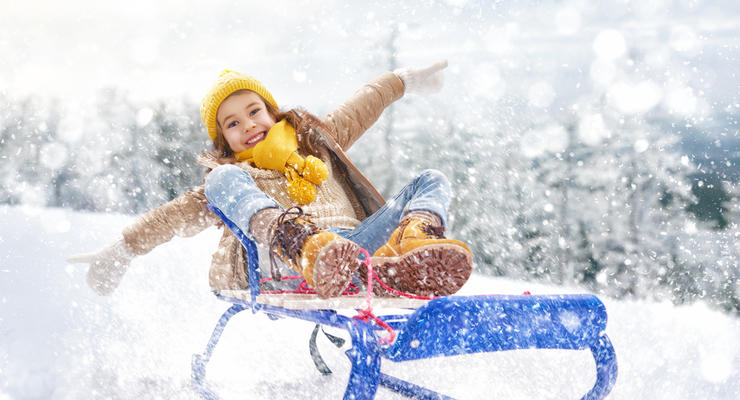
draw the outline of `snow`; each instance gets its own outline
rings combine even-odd
[[[591,63],[589,71],[591,79],[596,83],[603,86],[607,86],[614,80],[617,73],[617,68],[611,60],[597,59]]]
[[[554,88],[547,82],[543,81],[539,81],[530,86],[528,93],[529,103],[536,107],[545,108],[549,107],[555,99],[556,95]]]
[[[64,209],[0,206],[0,399],[159,398],[194,399],[198,396],[189,387],[191,355],[202,351],[215,323],[227,305],[212,296],[207,285],[207,269],[220,234],[213,228],[189,239],[176,239],[135,260],[119,288],[109,297],[97,297],[85,284],[85,266],[66,264],[65,255],[98,249],[118,235],[122,227],[131,221],[131,216],[72,212]],[[740,320],[711,309],[702,303],[685,306],[639,301],[617,301],[603,297],[609,316],[607,330],[616,350],[620,368],[617,383],[609,399],[736,399],[740,397]],[[314,368],[308,355],[307,343],[312,325],[292,320],[271,321],[265,315],[244,313],[233,319],[213,357],[208,370],[209,383],[226,399],[341,398],[349,367],[342,352],[320,337],[319,346],[334,374],[322,377]],[[593,360],[588,352],[530,350],[446,358],[385,365],[386,371],[462,399],[552,399],[577,398],[589,388],[594,378]],[[581,290],[490,278],[475,274],[464,288],[463,293],[573,293]],[[402,398],[380,388],[377,399]],[[575,322],[563,316],[566,326]]]
[[[607,96],[611,103],[621,112],[625,114],[642,114],[648,111],[658,104],[663,96],[660,88],[656,83],[649,80],[645,80],[636,83],[624,82],[618,82],[612,85],[608,90]]]
[[[63,145],[57,142],[51,142],[45,144],[41,147],[39,157],[42,164],[46,167],[52,170],[58,169],[64,165],[68,157],[67,148]]]
[[[672,29],[670,39],[670,46],[674,49],[679,52],[693,55],[699,52],[702,46],[700,37],[697,34],[690,26],[677,26]]]
[[[594,258],[601,268],[595,279],[603,293],[689,301],[699,298],[726,306],[739,292],[738,182],[724,181],[730,226],[721,232],[685,213],[693,178],[702,189],[720,183],[691,176],[716,164],[737,171],[737,69],[740,2],[727,0],[489,1],[451,0],[396,4],[379,1],[357,2],[292,0],[278,7],[270,2],[193,1],[185,4],[136,0],[106,4],[87,0],[0,3],[0,50],[9,63],[0,63],[0,198],[19,207],[0,206],[0,400],[59,398],[194,398],[188,386],[190,354],[201,350],[225,305],[212,297],[206,282],[210,254],[219,238],[215,230],[165,245],[135,261],[115,295],[97,298],[85,285],[85,267],[64,263],[65,255],[100,248],[119,234],[131,216],[84,213],[40,207],[53,204],[80,209],[143,211],[202,180],[190,159],[208,145],[194,105],[224,67],[258,76],[284,107],[300,106],[322,116],[384,69],[424,66],[441,59],[450,60],[442,93],[431,97],[411,96],[397,103],[349,154],[387,196],[421,169],[440,168],[454,182],[457,209],[453,226],[492,264],[478,266],[481,272],[571,280]],[[608,330],[620,357],[621,375],[611,398],[739,398],[738,320],[699,302],[689,306],[605,299],[611,320]],[[310,326],[292,321],[271,322],[262,316],[243,315],[235,319],[210,367],[211,382],[229,398],[339,398],[347,370],[344,355],[327,346],[325,352],[337,375],[319,377],[305,354]],[[576,398],[593,380],[589,355],[564,352],[518,352],[426,361],[391,368],[461,398]],[[476,275],[465,289],[467,293],[580,291]],[[718,147],[699,151],[686,145],[696,138]],[[382,163],[368,149],[395,149]],[[674,200],[656,206],[667,190]],[[395,166],[391,179],[385,179],[389,162]]]
[[[143,127],[149,124],[154,116],[154,112],[151,108],[147,107],[143,107],[137,111],[136,118],[136,122],[139,127]]]
[[[581,13],[576,9],[572,7],[566,7],[556,12],[555,17],[555,25],[557,32],[563,35],[571,35],[577,33],[581,27]]]
[[[546,152],[555,153],[563,151],[568,146],[568,134],[562,126],[555,125],[551,125],[539,129],[535,129],[525,132],[522,136],[520,144],[520,150],[523,155],[527,157],[534,158],[540,156]]]
[[[611,136],[611,132],[606,126],[603,117],[600,113],[595,113],[593,114],[586,114],[582,115],[578,124],[578,134],[581,141],[590,146],[596,146],[600,144],[602,140]]]
[[[596,37],[593,44],[593,48],[598,57],[608,60],[614,60],[623,56],[627,49],[626,41],[619,31],[612,29],[608,29],[600,32]]]
[[[664,106],[668,111],[688,116],[693,115],[697,109],[698,105],[698,100],[692,88],[683,86],[679,86],[670,90],[666,95],[664,101]]]
[[[634,146],[633,146],[636,153],[642,153],[648,150],[648,149],[650,145],[649,141],[645,139],[639,139],[635,141]]]

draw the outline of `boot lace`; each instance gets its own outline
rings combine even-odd
[[[429,221],[424,221],[421,225],[422,232],[426,234],[428,239],[443,239],[445,238],[444,234],[445,228],[444,226],[433,226]],[[412,219],[410,218],[405,218],[399,223],[400,233],[396,239],[396,245],[400,245],[401,240],[404,236],[404,231],[408,226]]]
[[[445,238],[444,234],[445,228],[444,226],[433,226],[430,224],[424,224],[422,228],[423,232],[428,235],[436,238],[443,239]]]
[[[283,212],[278,218],[276,224],[270,244],[270,254],[271,274],[274,280],[280,280],[282,279],[276,259],[281,256],[284,261],[293,263],[295,267],[300,267],[297,263],[301,256],[303,245],[308,237],[320,232],[320,230],[316,225],[304,218],[305,212],[299,207],[291,207]]]

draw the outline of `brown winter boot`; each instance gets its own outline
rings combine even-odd
[[[411,294],[426,296],[442,296],[456,293],[468,279],[472,271],[473,255],[465,244],[457,240],[447,239],[443,236],[444,229],[438,216],[430,212],[415,211],[408,214],[392,233],[387,243],[375,252],[371,260],[373,268],[384,283],[394,289]],[[382,295],[385,290],[376,285],[377,290],[376,294]],[[360,277],[367,276],[364,267]]]
[[[344,291],[360,264],[358,257],[360,250],[358,245],[334,233],[322,230],[303,216],[303,210],[298,207],[294,207],[282,213],[278,218],[270,241],[271,261],[274,265],[276,255],[281,258],[289,267],[302,275],[310,287],[314,289],[321,298],[338,296]]]

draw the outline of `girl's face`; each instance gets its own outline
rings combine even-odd
[[[247,91],[232,95],[222,102],[217,112],[216,119],[227,142],[233,153],[238,153],[253,147],[265,138],[269,130],[276,122],[274,118],[268,111],[262,98],[254,92]]]

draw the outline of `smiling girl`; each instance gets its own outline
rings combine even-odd
[[[208,168],[205,184],[140,217],[123,230],[122,237],[97,253],[74,256],[69,261],[90,263],[87,283],[99,294],[110,294],[117,286],[134,255],[143,255],[175,236],[191,236],[220,221],[205,206],[209,202],[218,208],[255,242],[271,251],[273,278],[280,278],[279,261],[299,273],[322,298],[340,295],[355,275],[367,274],[358,259],[361,246],[373,254],[371,261],[380,279],[395,289],[418,295],[445,295],[454,293],[465,283],[471,273],[473,258],[466,244],[443,236],[451,194],[448,180],[439,171],[427,170],[414,179],[387,203],[344,153],[378,118],[386,107],[406,93],[431,93],[440,90],[446,61],[421,69],[402,69],[386,73],[364,87],[325,118],[320,119],[302,110],[281,111],[269,91],[255,78],[233,71],[224,71],[203,99],[201,116],[215,149],[200,156],[198,162]],[[209,277],[213,290],[248,288],[244,248],[232,232],[225,228],[218,249],[213,256]]]
[[[246,90],[240,90],[227,98],[218,109],[217,118],[218,126],[232,151],[237,154],[255,146],[259,142],[265,139],[270,128],[276,123],[275,119],[267,110],[264,100],[256,93]]]

